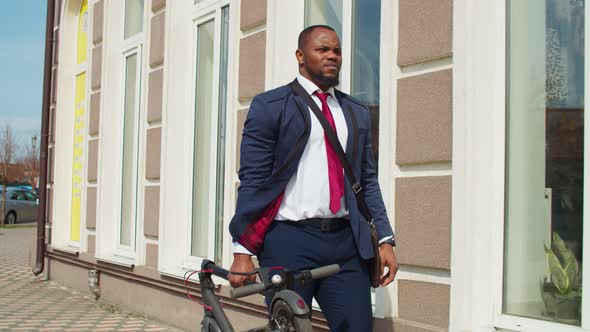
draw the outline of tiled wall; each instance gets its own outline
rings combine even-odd
[[[61,0],[54,0],[55,2],[54,26],[53,41],[53,59],[51,75],[51,85],[49,122],[47,166],[47,181],[46,204],[46,221],[48,225],[52,224],[54,181],[55,129],[56,106],[57,88],[58,84],[57,80],[59,47],[59,31],[61,7]]]
[[[395,227],[397,239],[397,252],[402,271],[412,271],[401,275],[398,284],[398,316],[394,319],[395,331],[444,331],[448,329],[450,297],[451,217],[452,141],[452,0],[399,0],[399,15],[397,64],[399,69],[397,76],[396,148],[395,156],[397,173],[395,183]]]
[[[253,97],[265,90],[266,34],[266,24],[267,0],[241,0],[240,17],[239,50],[238,99],[244,107],[237,110],[236,141],[236,170],[239,170],[240,149],[242,132],[244,123],[248,109],[247,106]]]
[[[90,96],[87,145],[87,163],[88,167],[86,189],[86,227],[88,235],[87,240],[87,252],[92,256],[95,252],[96,235],[97,197],[97,180],[100,142],[99,135],[101,107],[102,69],[104,18],[104,4],[105,0],[100,0],[93,3],[89,3],[89,14],[92,15],[92,22],[90,54],[91,59],[90,78]]]
[[[164,75],[165,19],[166,0],[152,0],[149,25],[149,54],[147,114],[145,126],[145,168],[144,209],[143,214],[144,226],[143,233],[146,238],[146,266],[157,269],[158,263],[158,254],[160,190],[160,179],[161,157],[163,99]]]

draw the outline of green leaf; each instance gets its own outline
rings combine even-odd
[[[550,250],[546,249],[547,253],[547,257],[552,281],[558,290],[562,294],[566,294],[569,289],[569,282],[568,277],[565,271],[562,267],[560,262],[556,255]]]
[[[572,258],[570,262],[565,266],[564,270],[567,276],[568,279],[569,289],[566,290],[567,294],[575,284],[577,277],[579,269],[577,260],[572,256]]]
[[[573,253],[562,239],[557,232],[553,232],[552,237],[552,246],[555,253],[563,266],[566,266],[573,259],[575,260]]]

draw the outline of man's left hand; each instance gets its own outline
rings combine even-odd
[[[399,268],[397,261],[396,255],[391,244],[384,243],[380,245],[379,249],[379,253],[381,261],[381,275],[380,282],[381,286],[386,286],[391,283],[394,279],[397,272]],[[388,268],[388,272],[384,274],[386,266]]]

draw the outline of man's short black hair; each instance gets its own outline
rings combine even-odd
[[[313,25],[306,28],[300,32],[298,39],[298,49],[303,49],[303,46],[311,33],[316,29],[318,28],[322,28],[330,30],[335,32],[335,30],[331,27],[327,25]]]

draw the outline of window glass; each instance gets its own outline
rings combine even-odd
[[[29,192],[25,192],[24,194],[27,200],[32,201],[36,200],[35,194],[34,196],[33,194]]]
[[[351,95],[367,106],[371,114],[372,138],[373,155],[378,165],[379,112],[380,64],[380,22],[381,0],[366,0],[360,1],[352,0],[352,34],[351,38],[352,44],[352,54],[343,54],[343,57],[351,56]],[[342,40],[348,40],[348,36],[342,36],[342,20],[343,12],[342,1],[318,0],[306,0],[305,7],[305,27],[316,24],[325,24],[334,28]],[[343,71],[349,69],[342,67]]]
[[[381,0],[363,0],[361,6],[359,1],[353,1],[352,52],[351,94],[369,108],[371,116],[372,136],[372,143],[373,153],[377,164],[378,157],[379,119],[380,56],[380,24]]]
[[[208,257],[208,244],[215,239],[209,239],[209,207],[211,172],[212,162],[210,157],[213,147],[212,135],[215,134],[212,130],[213,111],[212,107],[213,99],[212,93],[213,69],[214,39],[214,19],[197,26],[197,49],[196,98],[193,171],[193,196],[191,250],[191,256]]]
[[[504,313],[576,325],[580,325],[582,246],[583,189],[584,83],[584,1],[539,0],[508,0],[507,86],[505,234],[503,308]]]
[[[137,186],[137,178],[135,174],[137,155],[137,144],[136,139],[138,135],[138,123],[137,100],[138,54],[134,53],[126,57],[125,62],[125,84],[124,107],[123,149],[122,199],[121,208],[120,245],[131,246],[133,242],[135,225],[135,198]]]
[[[143,31],[143,18],[144,0],[125,0],[125,17],[124,38],[127,39]]]
[[[215,258],[217,262],[221,260],[223,244],[223,219],[224,191],[225,159],[226,133],[226,116],[227,94],[228,48],[229,26],[229,6],[222,8],[221,17],[221,46],[219,74],[220,80],[219,84],[218,109],[218,116],[217,135],[218,139],[217,144],[217,157],[216,210],[216,247]]]
[[[305,0],[305,26],[318,25],[318,24],[327,25],[333,28],[342,39],[342,23],[343,9],[341,0]]]

